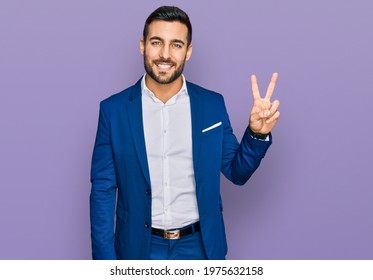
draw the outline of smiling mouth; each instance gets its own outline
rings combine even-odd
[[[155,63],[155,64],[159,69],[164,70],[170,70],[173,66],[173,64],[159,63]]]

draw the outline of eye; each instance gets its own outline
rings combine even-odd
[[[174,43],[173,46],[175,48],[182,48],[182,45],[178,43]]]
[[[152,40],[151,45],[156,46],[160,45],[161,44],[160,41],[153,41]]]

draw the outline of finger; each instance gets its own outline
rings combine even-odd
[[[278,109],[280,105],[280,101],[276,100],[275,101],[271,103],[270,112],[272,113],[269,115],[273,115]]]
[[[251,75],[251,82],[252,88],[252,92],[254,99],[259,99],[261,98],[258,86],[257,80],[255,75]]]
[[[256,112],[252,112],[251,115],[251,119],[255,121],[256,121],[269,118],[271,117],[271,113],[270,110],[260,110]]]
[[[275,86],[278,76],[278,73],[273,73],[271,79],[271,80],[267,89],[267,90],[266,94],[265,99],[270,100],[271,97],[273,93]]]
[[[276,112],[272,117],[267,120],[266,121],[267,125],[268,124],[274,121],[277,121],[280,116],[280,111],[276,111]]]

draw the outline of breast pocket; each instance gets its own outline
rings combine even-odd
[[[202,130],[202,133],[203,137],[213,134],[222,133],[223,128],[222,123],[223,122],[218,122]]]
[[[212,165],[210,164],[220,164],[222,154],[223,132],[223,125],[221,124],[211,129],[206,130],[202,133],[202,137],[201,146],[203,153],[206,157],[205,159],[204,157],[205,163],[205,165],[210,166]]]

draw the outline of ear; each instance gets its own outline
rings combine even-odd
[[[190,58],[192,53],[192,45],[191,43],[188,47],[186,55],[186,60],[187,62]]]
[[[140,51],[141,55],[144,55],[145,43],[143,38],[141,39],[140,40]]]

